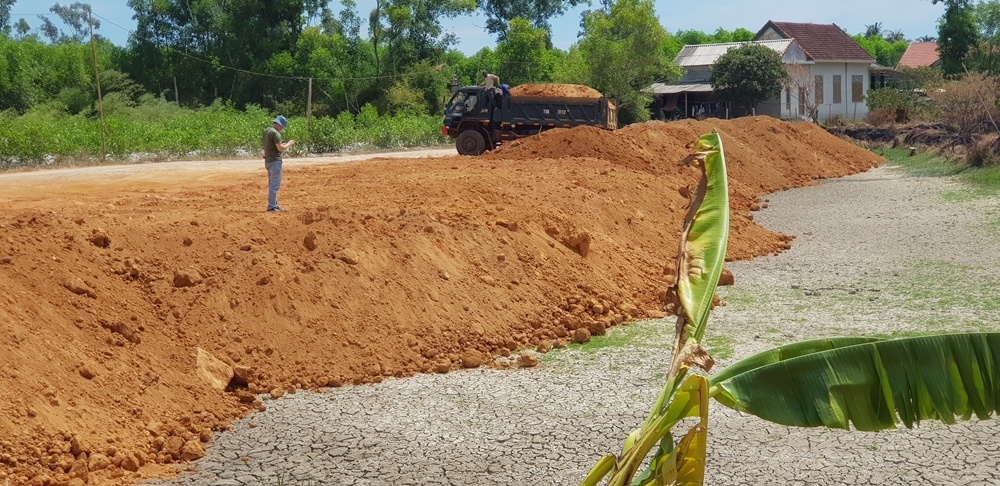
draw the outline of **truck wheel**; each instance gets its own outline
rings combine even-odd
[[[456,147],[459,154],[470,156],[477,156],[481,154],[485,151],[485,140],[482,134],[474,130],[466,130],[459,134],[456,140]]]

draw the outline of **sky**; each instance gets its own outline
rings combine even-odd
[[[868,25],[880,22],[885,31],[901,31],[911,40],[927,35],[937,37],[937,22],[944,12],[944,4],[932,4],[930,0],[801,0],[797,1],[751,0],[677,1],[655,0],[656,14],[666,30],[672,33],[682,30],[698,30],[710,33],[721,27],[731,31],[741,27],[756,33],[768,20],[792,22],[834,23],[851,34],[863,33]],[[132,17],[134,13],[127,5],[127,0],[73,0],[91,4],[96,19],[103,23],[97,32],[118,45],[125,45],[136,24]],[[443,20],[444,31],[453,33],[460,39],[456,48],[470,56],[485,46],[494,46],[496,40],[484,31],[485,22],[482,16],[476,15]],[[592,7],[580,6],[551,21],[553,27],[552,38],[554,47],[565,50],[577,42],[581,12]],[[12,23],[23,17],[35,29],[41,24],[36,14],[50,14],[49,9],[58,0],[18,0],[11,9]],[[365,19],[374,4],[374,0],[357,0],[359,14]],[[336,13],[343,8],[338,0],[332,0],[329,7]],[[50,19],[62,29],[61,23],[54,16]],[[60,4],[69,5],[70,0],[62,0]],[[600,2],[593,0],[595,7]]]

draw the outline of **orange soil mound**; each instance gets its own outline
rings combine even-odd
[[[510,93],[512,97],[524,96],[565,97],[580,98],[599,98],[602,96],[600,92],[588,86],[571,84],[525,84],[512,87]]]
[[[765,193],[866,170],[883,160],[806,123],[792,124],[760,118],[650,123],[612,132],[589,128],[555,130],[505,146],[484,157],[396,160],[287,168],[281,199],[289,213],[263,213],[266,180],[262,170],[234,175],[192,170],[138,172],[125,177],[90,176],[33,183],[5,183],[0,231],[0,484],[71,484],[70,477],[92,484],[126,484],[170,472],[165,464],[199,457],[211,433],[260,404],[251,393],[380,381],[383,377],[445,371],[487,364],[517,348],[567,342],[580,327],[593,334],[629,320],[658,314],[687,201],[680,193],[696,184],[698,169],[679,164],[695,137],[717,127],[722,132],[731,177],[733,217],[728,259],[743,259],[789,249],[791,238],[756,226],[750,212]],[[246,382],[244,391],[217,392],[196,371],[200,347],[234,368]]]

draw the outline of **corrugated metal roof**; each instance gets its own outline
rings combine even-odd
[[[702,66],[707,66],[712,65],[715,61],[729,50],[747,44],[746,42],[731,43],[688,45],[684,46],[675,58],[674,62],[681,67]],[[770,48],[783,55],[794,41],[793,39],[783,39],[779,40],[753,41],[753,43],[760,44]]]
[[[691,93],[698,92],[713,92],[712,84],[702,83],[672,84],[656,83],[652,84],[650,88],[653,94],[673,94],[687,92]]]

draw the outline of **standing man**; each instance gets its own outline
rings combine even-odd
[[[489,106],[498,106],[502,103],[502,98],[498,92],[500,85],[500,81],[498,76],[487,71],[483,69],[482,73],[484,77],[484,82],[480,85],[485,87],[485,92],[489,101]]]
[[[494,74],[489,73],[485,70],[483,70],[482,73],[484,77],[484,82],[479,86],[484,86],[487,90],[492,93],[494,89],[500,85],[500,81],[498,76]]]
[[[264,130],[262,140],[263,144],[265,165],[268,175],[268,200],[267,211],[274,211],[278,212],[285,211],[278,205],[277,195],[282,179],[282,160],[281,153],[296,144],[295,140],[290,140],[286,143],[282,143],[281,134],[287,127],[287,119],[280,115],[273,120],[272,126]]]

